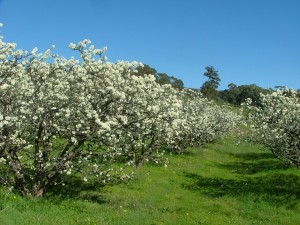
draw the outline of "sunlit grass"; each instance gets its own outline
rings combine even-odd
[[[77,187],[72,189],[74,195],[64,195],[64,192],[51,193],[46,199],[39,200],[22,198],[16,194],[1,190],[0,211],[0,224],[6,225],[21,224],[124,224],[132,225],[137,224],[205,224],[209,225],[240,224],[286,225],[299,224],[300,218],[300,174],[297,169],[278,160],[271,155],[269,151],[260,146],[241,143],[238,147],[232,139],[228,138],[207,145],[201,148],[191,148],[185,154],[169,156],[169,164],[166,168],[152,164],[148,164],[138,171],[136,177],[127,184],[121,184],[99,189],[90,184],[76,183]]]

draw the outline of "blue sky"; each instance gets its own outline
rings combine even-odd
[[[68,49],[69,42],[77,42],[87,38],[91,40],[96,47],[109,47],[106,55],[110,61],[124,60],[131,61],[140,61],[153,67],[159,72],[163,72],[183,80],[186,87],[199,88],[206,79],[203,75],[206,66],[214,66],[219,72],[221,80],[220,89],[225,89],[230,82],[238,85],[254,83],[265,88],[283,85],[296,89],[300,88],[300,0],[0,0],[0,21],[5,26],[0,30],[5,42],[16,42],[19,49],[30,50],[37,46],[42,52],[55,43],[56,47],[55,52],[68,57],[75,53]]]

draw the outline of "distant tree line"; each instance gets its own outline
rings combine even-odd
[[[203,84],[200,88],[200,90],[204,96],[212,100],[220,102],[226,102],[235,105],[239,105],[244,102],[246,98],[251,98],[254,105],[260,105],[260,93],[267,94],[273,91],[269,89],[265,89],[260,87],[255,84],[237,86],[236,84],[232,83],[229,84],[227,89],[219,91],[218,88],[221,80],[217,70],[212,66],[207,66],[205,69],[204,75],[209,79],[203,83]]]
[[[169,84],[173,87],[177,89],[182,89],[184,88],[184,84],[182,80],[177,78],[173,76],[171,76],[165,73],[158,73],[156,69],[153,68],[146,64],[142,65],[144,66],[139,66],[137,67],[135,72],[133,72],[134,75],[141,76],[148,75],[150,74],[155,76],[156,80],[156,82],[162,85]]]
[[[208,99],[216,101],[220,103],[227,103],[238,106],[246,100],[244,99],[251,98],[252,100],[252,104],[256,106],[260,106],[260,94],[267,94],[272,92],[278,89],[285,89],[285,86],[274,86],[275,90],[271,89],[266,89],[258,86],[254,84],[237,85],[233,83],[228,84],[228,88],[224,90],[218,90],[220,83],[221,79],[217,70],[212,66],[207,66],[203,75],[208,78],[207,79],[198,90]],[[166,73],[160,73],[155,69],[146,64],[142,66],[138,66],[133,74],[139,76],[143,76],[151,74],[155,76],[156,82],[162,85],[169,84],[173,87],[177,89],[184,89],[184,84],[182,80],[175,77],[171,76]],[[300,98],[300,90],[298,90],[298,95]]]
[[[252,103],[255,105],[260,105],[260,95],[261,93],[266,94],[272,92],[272,90],[270,89],[265,89],[254,84],[246,85],[242,85],[238,86],[232,83],[228,84],[228,89],[223,90],[219,92],[221,99],[231,104],[235,105],[239,105],[245,101],[245,99],[250,98],[252,99]]]

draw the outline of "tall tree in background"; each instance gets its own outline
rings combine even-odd
[[[209,80],[205,81],[200,89],[200,90],[203,94],[205,96],[208,98],[214,99],[218,99],[218,93],[217,89],[219,86],[221,80],[219,76],[218,71],[215,70],[213,66],[208,66],[204,69],[206,69],[206,71],[204,74],[208,79]]]

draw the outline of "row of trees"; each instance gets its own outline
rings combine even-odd
[[[106,182],[113,177],[123,180],[130,176],[122,170],[127,165],[131,165],[135,168],[140,168],[146,162],[162,155],[166,151],[181,152],[188,146],[206,143],[233,129],[239,118],[234,114],[225,110],[202,97],[201,93],[186,89],[173,88],[177,80],[169,77],[169,84],[161,85],[163,75],[155,73],[151,75],[146,72],[141,72],[143,68],[150,68],[134,62],[130,63],[122,61],[115,63],[106,62],[104,55],[105,49],[97,49],[87,40],[74,44],[70,44],[70,48],[80,53],[80,60],[68,59],[53,53],[51,49],[43,53],[37,53],[36,49],[30,52],[16,49],[16,45],[12,43],[5,43],[0,37],[0,183],[14,188],[24,196],[33,196],[42,197],[50,187],[63,180],[75,175],[88,182],[90,178],[97,179],[101,182]]]
[[[246,109],[245,112],[247,116],[247,122],[251,130],[251,140],[255,142],[261,143],[270,148],[274,155],[283,160],[290,162],[300,168],[300,99],[297,92],[292,90],[282,90],[280,89],[276,91],[268,94],[261,94],[260,106],[253,106],[251,99],[248,99],[245,104]]]
[[[33,196],[42,197],[50,187],[73,176],[79,177],[86,182],[93,178],[104,184],[111,179],[125,180],[131,177],[123,168],[129,165],[139,169],[148,160],[157,161],[167,151],[179,153],[189,146],[200,145],[211,141],[234,129],[240,121],[240,117],[209,100],[216,97],[220,79],[213,67],[207,67],[205,75],[208,79],[201,88],[201,92],[183,88],[183,84],[178,79],[158,73],[149,66],[121,61],[114,63],[107,62],[103,55],[106,49],[97,49],[87,40],[68,46],[73,50],[79,52],[81,60],[67,59],[52,52],[53,48],[38,54],[35,48],[32,52],[17,50],[15,43],[5,43],[0,37],[0,183],[19,191],[24,196]],[[262,94],[260,100],[256,102],[257,92],[264,92],[254,85],[238,86],[231,84],[228,91],[223,93],[231,104],[239,104],[253,92],[252,100],[247,102],[248,123],[253,130],[252,140],[265,144],[279,157],[289,161],[300,167],[299,140],[299,123],[300,104],[296,92],[284,90]],[[209,97],[204,99],[203,94]]]
[[[228,89],[223,91],[217,91],[220,80],[218,73],[213,67],[207,67],[204,76],[208,77],[208,81],[205,82],[200,89],[203,94],[209,98],[219,101],[221,99],[233,105],[244,105],[244,115],[246,115],[246,122],[251,129],[250,136],[251,141],[260,143],[270,148],[274,155],[283,160],[294,164],[300,169],[300,95],[300,91],[289,90],[282,86],[274,87],[278,90],[264,89],[253,84],[251,85],[244,85],[238,86],[232,83],[228,85]]]

